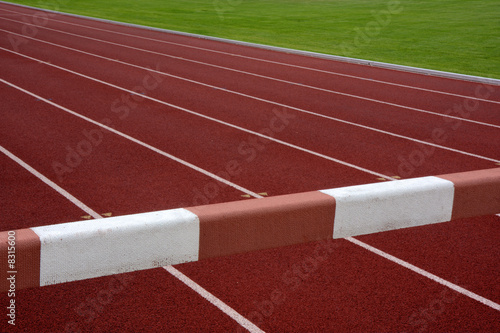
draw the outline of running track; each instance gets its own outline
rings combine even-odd
[[[291,54],[55,14],[47,14],[27,8],[0,3],[0,88],[2,99],[0,116],[2,231],[94,218],[136,213],[393,180],[498,167],[500,160],[500,88],[496,85],[417,74]],[[16,327],[9,325],[4,314],[0,326],[2,332],[121,332],[125,331],[252,332],[468,331],[489,332],[500,331],[499,216],[488,216],[345,239],[280,248],[198,262],[16,292]],[[426,271],[419,274],[361,246],[366,244]],[[430,273],[464,289],[459,293],[428,278]],[[9,303],[8,295],[1,295],[2,307]]]

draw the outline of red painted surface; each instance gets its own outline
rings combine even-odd
[[[0,267],[4,268],[0,274],[0,291],[5,292],[8,294],[15,293],[16,290],[27,288],[40,286],[40,240],[37,234],[30,229],[20,229],[0,232]]]
[[[200,243],[199,258],[201,259],[247,252],[269,248],[303,243],[318,240],[332,238],[333,233],[335,210],[335,199],[320,192],[309,192],[289,195],[278,196],[270,198],[193,207],[187,209],[196,214],[200,220]]]
[[[452,219],[471,217],[483,215],[497,214],[500,210],[500,168],[493,168],[495,169],[481,170],[472,172],[444,175],[439,177],[453,182],[455,186],[454,200],[453,207]]]

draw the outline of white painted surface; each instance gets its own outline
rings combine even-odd
[[[191,212],[182,208],[176,209],[81,222],[77,222],[32,228],[39,235],[41,243],[40,286],[47,285],[151,268],[198,260],[199,242],[199,218]]]
[[[333,196],[336,201],[336,207],[333,238],[342,238],[403,228],[447,221],[451,220],[453,204],[454,186],[452,182],[436,177],[424,177],[412,179],[363,185],[324,190],[320,192]]]

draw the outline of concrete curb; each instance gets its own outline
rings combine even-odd
[[[20,230],[0,232],[0,289],[7,292],[14,285],[16,289],[43,286],[200,260],[208,258],[327,239],[340,238],[442,222],[462,218],[500,213],[500,168],[354,186],[258,199],[176,209],[95,220],[59,224]],[[9,268],[8,254],[15,253],[15,265]]]
[[[464,74],[441,71],[402,65],[381,62],[341,56],[301,50],[287,48],[255,43],[210,36],[184,32],[147,26],[98,18],[76,14],[62,12],[54,10],[43,9],[31,6],[18,4],[0,0],[0,3],[4,3],[42,11],[98,21],[131,27],[169,33],[178,35],[210,40],[239,45],[293,54],[331,60],[357,64],[407,72],[418,74],[435,76],[452,79],[461,80],[493,85],[500,85],[500,79],[489,78]]]

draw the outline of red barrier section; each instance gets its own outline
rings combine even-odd
[[[455,192],[453,206],[452,220],[462,218],[480,216],[485,215],[496,214],[500,212],[500,168],[490,169],[443,175],[438,177],[454,182],[455,188]]]
[[[240,253],[262,249],[289,245],[330,238],[333,236],[333,222],[335,214],[335,199],[320,192],[307,192],[297,194],[278,196],[269,198],[193,207],[188,209],[200,217],[200,246],[199,259]]]
[[[11,291],[32,287],[36,287],[40,285],[40,240],[37,234],[30,229],[20,229],[20,230],[0,232],[0,291]]]

